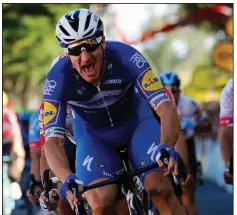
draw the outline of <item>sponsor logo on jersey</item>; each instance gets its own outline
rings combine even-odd
[[[41,107],[40,105],[39,116],[39,120],[40,134],[43,135],[44,135],[44,103],[42,103]]]
[[[98,92],[95,96],[90,99],[91,100],[77,102],[75,101],[68,101],[68,104],[90,109],[97,108],[102,108],[113,104],[116,102],[120,101],[122,102],[125,97],[127,90],[131,87],[133,83],[131,81],[130,85],[129,83],[125,89],[114,90],[108,91],[102,91]],[[87,112],[89,111],[88,109]]]
[[[110,173],[103,171],[103,175],[106,176],[111,177],[109,178],[113,178],[113,175]]]
[[[162,88],[163,90],[163,86],[160,81],[159,78],[157,78],[151,69],[152,68],[148,68],[148,69],[141,73],[139,77],[137,78],[137,82],[140,89],[147,98],[149,98],[155,94],[157,94]]]
[[[100,168],[105,168],[107,166],[104,164],[98,164],[96,165]]]
[[[57,116],[58,110],[56,106],[52,103],[48,101],[44,101],[44,124],[45,126],[49,124],[49,123],[53,121],[53,119]]]
[[[140,53],[136,52],[130,59],[131,62],[135,64],[136,64],[136,65],[139,69],[144,67],[145,63],[147,63],[147,61],[145,59]]]
[[[167,95],[163,90],[162,92],[157,95],[153,98],[152,98],[150,102],[151,106],[155,109],[157,109],[158,106],[164,101],[170,101]]]
[[[163,88],[163,86],[160,81],[158,77],[157,78],[151,69],[149,69],[149,70],[145,72],[142,78],[141,85],[142,85],[142,89],[146,91],[154,91],[159,90]]]
[[[52,95],[53,92],[57,85],[56,81],[52,80],[50,80],[46,79],[45,82],[43,89],[43,94],[46,95]]]
[[[105,81],[104,84],[118,84],[122,83],[122,80],[120,79],[109,79]]]
[[[82,95],[83,92],[81,91],[83,90],[77,89],[77,94]]]

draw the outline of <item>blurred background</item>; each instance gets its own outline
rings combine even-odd
[[[120,41],[131,45],[138,49],[147,59],[157,74],[163,71],[176,71],[181,79],[182,94],[193,97],[209,115],[214,123],[213,128],[213,133],[197,137],[199,143],[197,147],[198,155],[204,166],[204,176],[208,181],[206,187],[198,189],[197,196],[199,207],[203,214],[220,214],[215,212],[210,213],[210,208],[203,200],[203,194],[209,189],[221,196],[220,200],[211,198],[216,203],[226,201],[226,205],[222,206],[222,214],[232,214],[233,210],[232,193],[232,187],[225,185],[222,176],[224,165],[212,169],[212,162],[221,156],[217,148],[218,144],[219,117],[219,101],[220,93],[226,83],[233,75],[233,37],[233,24],[232,20],[233,10],[233,4],[35,4],[3,4],[3,79],[3,89],[9,97],[8,107],[17,113],[24,111],[32,112],[38,108],[42,100],[42,89],[44,80],[53,59],[63,51],[56,42],[55,33],[55,26],[60,17],[67,12],[73,9],[82,7],[94,10],[101,16],[104,22],[106,39]],[[215,146],[216,151],[212,158],[207,158],[208,150],[214,151]],[[16,209],[15,214],[19,213]]]

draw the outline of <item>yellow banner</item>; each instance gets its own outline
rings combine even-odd
[[[223,41],[216,45],[214,49],[212,54],[214,63],[219,67],[223,69],[231,72],[232,70],[233,72],[233,46],[232,42],[227,41]]]
[[[232,38],[233,38],[233,17],[230,17],[227,22],[225,26],[225,28],[226,34]]]

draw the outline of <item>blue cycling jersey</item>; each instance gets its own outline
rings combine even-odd
[[[73,67],[71,62],[65,55],[61,55],[54,60],[50,70],[46,78],[43,91],[44,99],[44,114],[45,136],[47,140],[50,137],[64,137],[65,129],[65,124],[67,104],[70,104],[74,112],[81,117],[81,121],[83,121],[88,128],[110,128],[125,122],[138,106],[149,104],[155,111],[161,103],[165,101],[170,101],[159,79],[153,72],[147,60],[135,49],[128,45],[119,42],[111,41],[106,42],[105,56],[106,60],[105,69],[99,85],[95,86],[85,81]],[[135,95],[138,91],[146,102],[140,103],[140,99],[136,99]]]
[[[40,134],[39,123],[38,119],[39,115],[38,111],[36,111],[31,115],[29,123],[29,143],[36,142],[40,142]]]

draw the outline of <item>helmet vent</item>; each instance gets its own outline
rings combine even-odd
[[[92,28],[90,31],[83,35],[83,37],[85,37],[89,35],[93,32],[94,29]]]
[[[100,29],[102,25],[103,24],[101,20],[99,20],[98,24],[97,29]]]
[[[74,22],[69,22],[69,23],[76,33],[77,31],[78,33],[79,23],[78,21],[72,21]]]
[[[75,40],[73,39],[63,39],[68,42],[73,42]]]
[[[69,36],[71,35],[64,29],[62,25],[59,25],[60,30],[66,35]]]
[[[90,21],[91,17],[92,14],[90,13],[87,17],[84,30],[85,32],[89,26]]]

